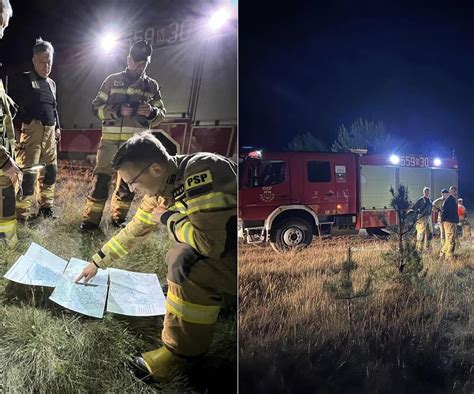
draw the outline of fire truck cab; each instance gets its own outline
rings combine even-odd
[[[361,155],[352,153],[283,152],[279,153],[251,154],[246,156],[240,164],[239,197],[239,235],[250,243],[270,242],[275,249],[279,250],[309,245],[315,235],[330,234],[333,228],[366,229],[369,234],[380,234],[386,226],[396,223],[395,211],[390,208],[390,187],[397,188],[400,183],[408,186],[410,199],[414,202],[421,194],[424,186],[431,187],[434,200],[441,189],[457,184],[457,163],[455,159],[442,159],[416,155],[399,156],[373,155]]]

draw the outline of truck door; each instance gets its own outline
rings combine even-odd
[[[304,192],[304,204],[310,205],[318,215],[331,215],[336,214],[336,208],[338,200],[336,185],[336,176],[334,164],[329,155],[320,154],[316,155],[302,155],[302,167],[303,177],[302,181]]]
[[[264,220],[272,210],[282,205],[287,205],[291,203],[291,192],[289,172],[289,161],[285,158],[267,158],[266,156],[265,160],[249,160],[244,164],[239,193],[240,202],[240,209],[243,221],[254,220]]]

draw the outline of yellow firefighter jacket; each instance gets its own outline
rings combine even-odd
[[[236,251],[236,164],[221,156],[208,153],[198,153],[196,154],[172,157],[172,168],[168,177],[167,186],[163,196],[145,197],[130,223],[103,246],[99,252],[93,256],[93,260],[99,267],[104,268],[108,266],[115,260],[126,256],[132,249],[160,225],[154,211],[157,207],[169,209],[160,218],[176,241],[188,244],[200,255],[216,259],[222,258]]]
[[[7,163],[10,157],[14,153],[15,137],[13,122],[13,118],[16,111],[16,105],[10,97],[6,93],[2,82],[0,79],[0,171]],[[1,171],[0,175],[2,175]]]
[[[104,81],[97,95],[92,102],[94,112],[102,122],[102,139],[113,141],[126,141],[136,132],[141,130],[155,127],[164,120],[166,110],[162,101],[158,84],[155,80],[144,74],[135,81],[128,70],[108,76]],[[141,101],[150,104],[153,108],[152,113],[148,118],[135,114],[131,117],[121,118],[120,109],[122,104],[128,104],[136,110]]]

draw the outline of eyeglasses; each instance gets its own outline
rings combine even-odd
[[[153,163],[150,163],[140,171],[130,182],[126,182],[128,186],[132,186],[137,180],[144,172],[144,171],[150,167]]]

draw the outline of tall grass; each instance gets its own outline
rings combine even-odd
[[[388,242],[379,243],[355,238],[354,240],[318,241],[311,247],[299,253],[276,254],[267,248],[241,245],[239,257],[240,295],[239,314],[240,324],[240,390],[247,393],[267,392],[280,393],[306,392],[329,393],[410,393],[473,392],[472,369],[473,356],[472,318],[474,251],[471,243],[465,240],[460,258],[451,264],[437,259],[435,250],[423,256],[426,276],[412,283],[397,280],[397,269],[386,262],[381,255],[389,250]],[[328,283],[337,284],[341,274],[341,266],[349,245],[358,268],[351,275],[355,292],[363,289],[369,277],[372,282],[371,294],[350,301],[351,313],[347,314],[349,301],[335,297],[327,290]]]
[[[89,186],[89,174],[78,175],[75,171],[62,169],[57,190],[57,206],[58,220],[38,219],[34,224],[19,228],[19,244],[14,250],[0,249],[0,392],[18,393],[101,392],[145,393],[161,391],[168,392],[235,392],[236,380],[236,311],[224,311],[219,320],[214,342],[210,352],[196,363],[189,373],[176,376],[171,382],[147,386],[130,375],[123,364],[129,356],[138,352],[151,350],[160,346],[163,317],[137,318],[107,314],[101,321],[67,311],[47,299],[53,290],[47,288],[23,286],[3,279],[4,274],[33,241],[65,259],[75,257],[88,260],[116,230],[110,224],[107,204],[100,232],[81,234],[78,229]],[[166,269],[163,257],[171,243],[165,229],[156,232],[126,258],[117,262],[114,267],[136,271],[156,273],[162,285],[166,283]],[[137,203],[133,204],[129,217],[134,213]]]

